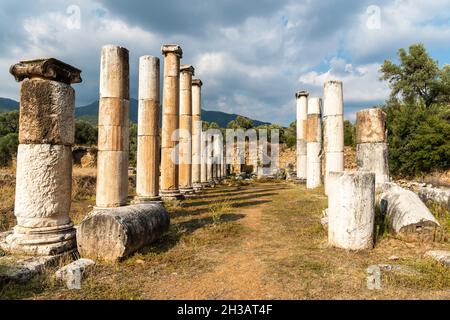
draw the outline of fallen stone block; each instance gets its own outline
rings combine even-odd
[[[380,206],[381,214],[387,216],[388,227],[396,234],[404,237],[408,240],[429,241],[440,241],[445,236],[438,221],[415,193],[400,187],[392,183],[385,183],[382,188],[382,193],[380,196]]]
[[[121,207],[106,209],[94,209],[81,223],[77,229],[77,240],[78,250],[81,256],[95,260],[112,261],[122,260],[143,247],[157,240],[168,230],[170,221],[169,217],[164,207],[161,203],[153,203],[149,204],[139,204]]]
[[[428,257],[433,259],[439,262],[448,267],[450,267],[450,251],[438,250],[430,250],[432,251],[428,251],[425,253],[425,257]]]
[[[427,201],[431,201],[440,204],[444,206],[448,209],[450,209],[450,189],[448,188],[436,188],[430,187],[426,186],[428,187],[418,187],[418,194],[420,198],[421,199],[426,202]]]
[[[67,288],[71,290],[76,289],[81,289],[81,281],[88,267],[92,266],[96,263],[93,260],[81,258],[57,270],[55,274],[55,278],[62,281],[66,283]]]

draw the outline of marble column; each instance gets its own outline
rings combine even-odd
[[[201,132],[201,181],[202,187],[207,187],[209,186],[208,175],[208,149],[207,136],[206,132],[202,131]]]
[[[327,185],[328,181],[328,173],[333,171],[336,172],[340,172],[344,171],[344,143],[343,98],[343,84],[339,81],[327,81],[324,85],[324,102],[323,107],[324,129],[324,141],[325,163],[325,176],[324,180],[325,184],[325,193],[328,194],[328,189]]]
[[[179,157],[179,184],[180,192],[184,195],[190,195],[194,193],[194,190],[192,184],[192,78],[194,74],[194,68],[189,65],[182,65],[180,69],[180,139],[179,148],[180,152]]]
[[[321,106],[322,102],[320,98],[311,98],[308,103],[307,132],[307,182],[306,184],[308,189],[313,189],[319,187],[321,184],[322,160],[321,162],[322,144],[322,133],[321,110]]]
[[[201,178],[201,134],[202,130],[201,111],[201,95],[202,81],[198,79],[194,79],[192,82],[192,184],[195,191],[199,191],[202,189]]]
[[[160,104],[160,62],[159,58],[152,56],[140,56],[139,73],[139,92],[137,157],[136,194],[135,203],[144,203],[160,200],[159,191],[160,140],[159,136]]]
[[[215,185],[214,180],[214,136],[209,134],[206,134],[207,142],[207,147],[206,145],[207,153],[207,180],[210,186],[214,186]]]
[[[375,172],[375,182],[377,188],[390,181],[388,161],[388,147],[386,121],[386,113],[378,108],[370,108],[357,112],[356,127],[356,147],[357,165],[359,170]]]
[[[307,166],[306,138],[307,126],[307,119],[308,99],[309,93],[305,91],[300,91],[296,93],[297,109],[297,147],[296,151],[297,155],[297,182],[306,182]]]
[[[180,101],[179,97],[180,85],[180,60],[182,57],[182,50],[180,46],[176,45],[162,45],[162,52],[165,58],[164,71],[162,117],[162,132],[161,155],[161,181],[160,194],[164,200],[176,200],[182,198],[179,188],[179,170],[177,148],[176,148],[179,137],[178,128],[179,130],[179,111]]]
[[[17,157],[16,187],[14,211],[17,221],[14,231],[0,244],[3,250],[13,253],[31,255],[56,255],[76,248],[75,229],[69,217],[71,203],[72,169],[72,146],[74,142],[74,124],[75,92],[71,84],[81,82],[81,71],[56,59],[49,59],[23,61],[10,67],[10,71],[17,81],[21,81],[20,98],[19,142]]]
[[[129,142],[129,53],[127,49],[122,47],[111,45],[102,47],[101,58],[100,81],[100,93],[98,127],[97,183],[96,196],[96,206],[99,208],[106,208],[122,206],[127,204],[128,188],[128,164]]]

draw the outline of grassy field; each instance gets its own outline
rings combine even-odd
[[[375,250],[354,252],[331,248],[327,244],[327,235],[320,223],[321,211],[328,206],[322,190],[309,191],[302,186],[266,182],[268,183],[234,184],[211,189],[196,198],[185,201],[181,207],[167,204],[171,219],[171,229],[161,240],[137,253],[122,263],[96,265],[88,274],[84,281],[82,290],[70,291],[51,277],[53,270],[49,270],[39,278],[24,285],[8,285],[0,289],[0,299],[450,299],[450,272],[444,267],[422,257],[426,251],[433,248],[450,249],[449,243],[407,243],[385,234],[378,237]],[[94,201],[94,185],[73,193],[74,201],[71,215],[75,222],[79,222],[89,211]],[[366,268],[373,264],[387,264],[401,267],[399,271],[383,272],[381,291],[369,291],[366,285]],[[449,225],[450,217],[448,211],[439,210],[439,218],[444,225]],[[1,208],[11,202],[11,196],[3,196]],[[396,261],[389,260],[392,255],[399,257]]]

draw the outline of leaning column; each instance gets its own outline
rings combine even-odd
[[[176,45],[162,45],[162,52],[165,57],[164,72],[163,95],[162,135],[161,158],[161,188],[160,193],[163,199],[169,200],[180,199],[182,196],[179,190],[179,171],[178,158],[176,147],[178,139],[179,117],[180,60],[182,57],[182,50],[180,46]]]
[[[386,119],[386,115],[380,108],[371,108],[357,112],[356,123],[356,149],[357,165],[359,170],[370,171],[376,173],[376,186],[379,187],[384,183],[389,182],[388,151]]]
[[[159,193],[159,171],[160,145],[159,136],[160,102],[160,62],[159,58],[152,56],[143,56],[140,58],[139,71],[139,98],[138,121],[137,161],[136,188],[136,194],[135,203],[142,203],[160,200]]]
[[[5,250],[19,254],[44,255],[55,255],[75,248],[76,244],[74,226],[69,217],[71,202],[72,164],[72,145],[74,141],[74,121],[75,91],[69,84],[82,82],[80,76],[81,71],[56,59],[43,59],[41,60],[24,61],[12,66],[10,71],[17,81],[22,81],[20,93],[19,143],[17,157],[16,188],[14,212],[17,219],[17,224],[14,228],[14,232],[6,238],[6,242],[2,246]]]
[[[201,93],[202,81],[198,79],[194,79],[192,82],[192,184],[195,191],[198,191],[202,189],[201,178],[201,143],[202,139],[201,134],[202,130],[201,111]]]
[[[375,174],[368,172],[329,172],[328,223],[328,243],[333,246],[351,250],[371,249],[374,245],[374,226],[375,212],[374,208],[375,198]]]
[[[324,141],[325,163],[325,193],[329,194],[327,185],[328,183],[328,173],[332,171],[339,172],[344,171],[344,135],[343,112],[343,86],[341,81],[329,81],[324,84],[324,102],[323,106],[324,128]]]
[[[96,206],[100,208],[105,208],[116,207],[126,205],[128,193],[128,163],[129,141],[129,53],[127,49],[122,47],[111,45],[107,45],[102,48],[101,58],[100,81],[100,94],[98,128],[98,142]]]
[[[309,93],[305,91],[300,91],[296,93],[297,109],[297,152],[297,182],[305,182],[307,177],[307,160],[306,139],[307,123],[307,119],[308,99]]]
[[[183,65],[180,69],[180,137],[179,148],[180,152],[179,157],[179,182],[180,192],[184,195],[189,195],[194,193],[194,190],[192,186],[192,77],[194,74],[194,68],[189,65]]]
[[[321,159],[322,143],[322,134],[321,111],[321,98],[313,98],[309,100],[308,107],[307,130],[307,189],[313,189],[319,187],[321,184],[321,177],[322,163]]]

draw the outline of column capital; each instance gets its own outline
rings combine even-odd
[[[299,91],[297,92],[296,92],[295,96],[297,99],[301,97],[308,97],[309,95],[310,94],[306,91]]]
[[[195,68],[191,65],[181,65],[180,68],[180,72],[187,72],[191,73],[192,77],[195,73]]]
[[[202,86],[203,84],[201,80],[199,79],[193,79],[192,81],[192,85],[195,86],[203,87]]]
[[[20,82],[27,78],[42,78],[48,80],[52,80],[69,84],[82,82],[81,75],[81,70],[74,67],[54,58],[45,58],[41,59],[22,61],[10,67],[10,72],[15,78],[17,82]]]
[[[163,45],[161,48],[162,53],[164,56],[169,53],[173,53],[177,54],[181,59],[183,54],[182,48],[178,45],[174,44],[165,44],[167,45]]]

